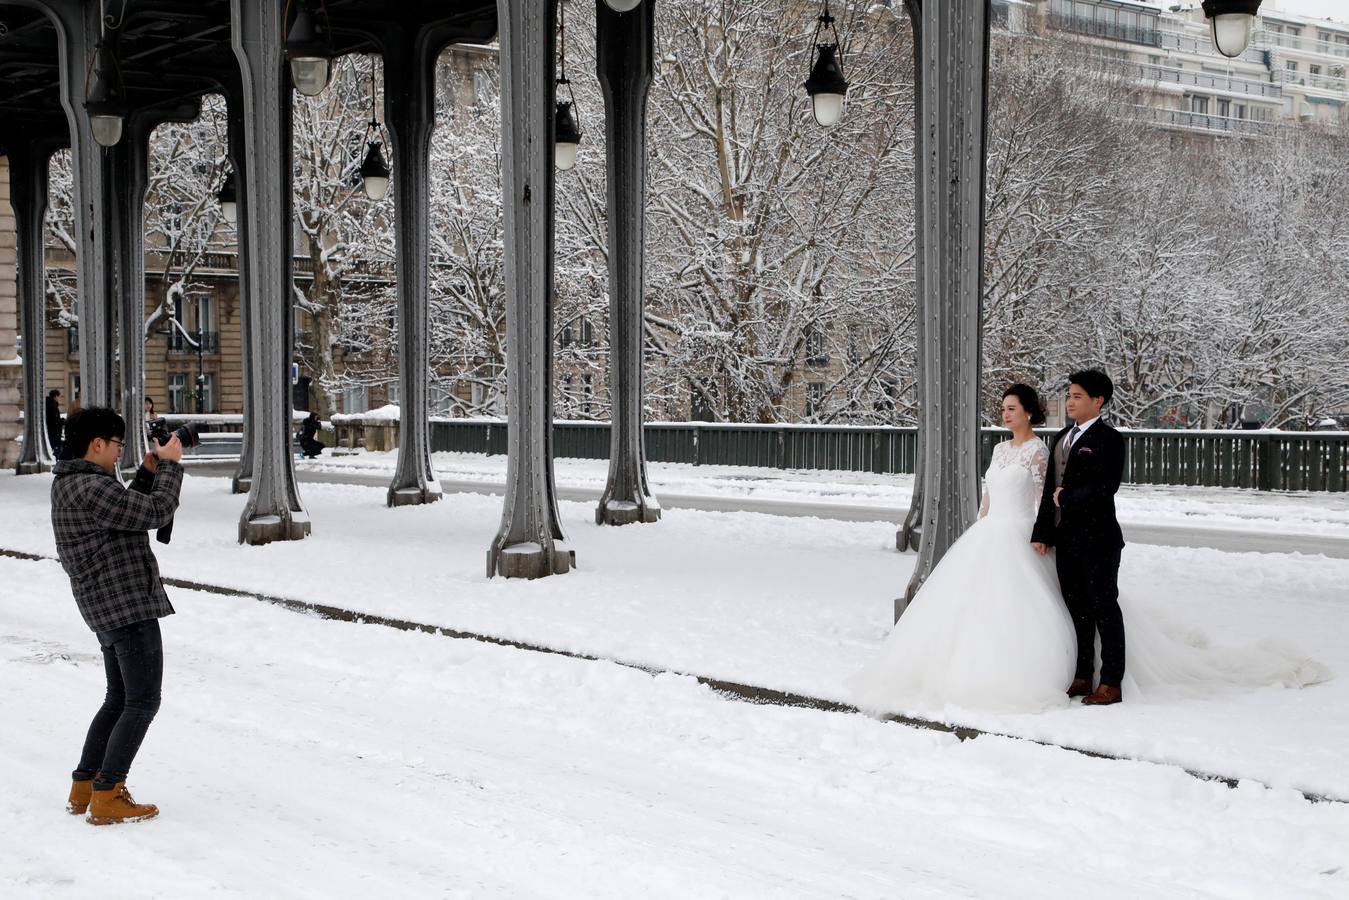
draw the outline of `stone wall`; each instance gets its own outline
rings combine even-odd
[[[0,156],[0,467],[9,468],[16,464],[19,451],[17,440],[21,436],[22,392],[22,368],[18,350],[19,317],[17,291],[16,223],[10,203],[10,169],[7,157]]]

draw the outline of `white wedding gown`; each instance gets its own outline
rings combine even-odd
[[[969,709],[1012,712],[1038,711],[1067,705],[1066,689],[1074,674],[1075,634],[1059,590],[1053,555],[1039,556],[1029,544],[1049,456],[1045,443],[1037,438],[1016,447],[1008,441],[996,446],[987,474],[980,518],[948,550],[882,646],[877,656],[848,682],[856,706],[871,713],[891,713],[956,706]],[[1120,595],[1126,638],[1126,673],[1122,688],[1125,702],[1210,694],[1238,687],[1268,685],[1303,686],[1329,677],[1324,668],[1291,645],[1271,640],[1240,649],[1210,648],[1201,632],[1164,620],[1164,616]]]

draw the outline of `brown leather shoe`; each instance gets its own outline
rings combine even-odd
[[[1122,702],[1122,692],[1120,688],[1102,683],[1097,688],[1094,693],[1084,697],[1082,701],[1083,705],[1110,705]]]
[[[68,800],[67,811],[73,815],[83,815],[87,810],[90,803],[92,790],[92,779],[81,781],[77,780],[73,781]]]
[[[1092,687],[1091,680],[1086,678],[1074,678],[1070,686],[1067,691],[1067,696],[1071,698],[1076,697],[1084,697],[1092,693]]]
[[[86,821],[94,825],[106,825],[140,821],[152,818],[158,815],[157,807],[150,804],[137,804],[131,797],[124,783],[118,783],[110,790],[92,790],[89,814]]]

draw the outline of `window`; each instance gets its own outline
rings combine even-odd
[[[179,414],[187,412],[186,406],[187,396],[187,374],[179,372],[167,374],[168,398],[167,412]]]
[[[198,297],[197,306],[197,325],[203,352],[208,353],[218,352],[218,343],[213,320],[213,302],[211,296],[203,294]]]
[[[823,326],[814,323],[803,330],[805,364],[811,366],[821,366],[828,364],[828,356],[825,350],[825,335]]]
[[[216,413],[216,395],[215,376],[211,373],[202,373],[195,378],[199,395],[196,411],[200,413]]]
[[[824,396],[824,384],[820,382],[808,382],[806,386],[806,394],[804,416],[809,419],[815,417],[821,412]]]
[[[343,412],[347,414],[363,413],[369,411],[368,396],[368,389],[364,386],[355,386],[344,389],[342,393],[342,402]]]
[[[451,416],[454,410],[456,398],[451,388],[441,383],[432,383],[429,390],[430,414],[438,416]],[[481,385],[475,385],[475,388],[481,388]]]
[[[1233,116],[1239,119],[1243,119],[1247,118],[1247,106],[1244,104],[1235,104]]]
[[[1294,60],[1287,60],[1285,63],[1285,71],[1290,74],[1298,72],[1298,62]]]
[[[1219,98],[1217,101],[1217,115],[1224,117],[1229,117],[1231,112],[1230,108],[1231,104],[1229,99],[1223,98]]]
[[[1191,99],[1191,111],[1198,114],[1208,114],[1209,110],[1209,98],[1205,96],[1194,95]]]
[[[400,385],[399,381],[395,380],[390,382],[386,386],[386,393],[387,403],[394,405],[399,405],[400,389]]]
[[[184,333],[187,329],[187,322],[185,310],[186,300],[179,295],[174,304],[170,326],[169,349],[175,352],[183,352],[188,348],[188,344],[184,337]]]
[[[1310,64],[1308,70],[1310,75],[1314,76],[1318,76],[1322,74],[1322,67],[1317,64]]]

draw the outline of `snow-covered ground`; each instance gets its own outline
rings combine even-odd
[[[1191,525],[1248,532],[1342,536],[1349,540],[1349,493],[1301,493],[1189,487],[1124,485],[1118,497],[1119,517],[1124,524]],[[664,494],[830,503],[877,507],[890,511],[907,509],[912,495],[913,476],[846,472],[722,466],[696,466],[678,463],[649,463],[649,480],[657,500]],[[442,479],[497,484],[505,481],[506,456],[441,452],[432,457]],[[325,456],[296,463],[299,471],[393,473],[398,453],[359,451],[341,456]],[[607,477],[607,460],[555,459],[556,478],[559,486],[602,490]]]
[[[102,684],[95,642],[81,623],[57,564],[0,559],[0,702],[7,718],[0,747],[10,812],[0,818],[0,897],[72,896],[98,887],[100,872],[127,873],[118,896],[565,896],[792,897],[1101,896],[1342,897],[1349,893],[1349,804],[1305,802],[1293,789],[1349,799],[1349,646],[1349,560],[1134,546],[1126,549],[1121,586],[1208,630],[1215,643],[1244,644],[1272,634],[1298,643],[1341,676],[1303,691],[1265,689],[1196,700],[1065,708],[1030,717],[916,710],[962,723],[1142,760],[1109,762],[1002,737],[966,741],[855,716],[727,702],[687,678],[298,615],[251,600],[172,590],[179,614],[165,621],[168,667],[164,705],[131,779],[137,797],[163,807],[161,819],[136,828],[95,830],[62,812],[65,781]],[[842,681],[878,647],[913,560],[893,550],[893,525],[672,510],[656,526],[595,527],[591,504],[560,504],[579,568],[568,575],[527,583],[485,578],[485,553],[500,516],[500,498],[460,493],[428,507],[387,510],[381,488],[304,484],[315,533],[304,542],[242,548],[233,537],[243,498],[230,495],[226,479],[189,476],[172,545],[156,546],[164,574],[506,637],[666,668],[843,700]],[[0,548],[50,554],[49,476],[0,476]],[[1178,766],[1257,781],[1234,790],[1189,778]]]

